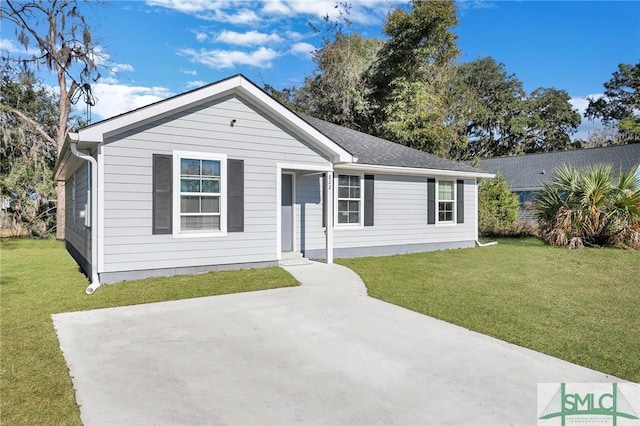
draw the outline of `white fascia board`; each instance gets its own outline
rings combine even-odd
[[[70,160],[73,155],[70,150],[70,143],[73,142],[77,143],[77,148],[83,151],[91,150],[97,147],[97,142],[88,142],[80,140],[78,133],[71,132],[68,133],[62,148],[58,157],[58,159],[54,168],[54,180],[65,180],[66,169],[70,163]],[[75,163],[72,160],[71,163]],[[76,162],[75,164],[81,164]]]
[[[307,136],[311,142],[315,142],[321,150],[328,150],[333,154],[334,162],[351,162],[355,161],[352,155],[312,126],[261,90],[248,80],[242,79],[239,88],[239,92],[258,101],[269,112],[285,119],[289,127],[296,133],[301,133]]]
[[[336,171],[354,171],[366,173],[367,172],[381,174],[420,176],[431,176],[454,177],[477,178],[494,178],[495,174],[483,172],[470,172],[450,170],[430,169],[389,166],[360,164],[336,164],[335,167]]]
[[[103,142],[105,137],[112,133],[121,131],[149,120],[154,120],[168,114],[172,114],[182,109],[194,106],[213,97],[222,95],[226,92],[231,91],[240,85],[241,76],[237,76],[209,86],[167,99],[104,121],[80,130],[79,132],[82,140],[96,142]]]

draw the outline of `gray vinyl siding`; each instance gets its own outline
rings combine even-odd
[[[81,266],[87,275],[91,275],[91,238],[90,229],[85,226],[85,220],[81,215],[81,211],[86,207],[88,209],[89,200],[88,196],[89,186],[89,174],[90,168],[88,162],[83,161],[77,170],[65,182],[65,239],[68,245],[72,246],[70,252],[74,258],[79,256],[81,258],[76,260]],[[74,187],[75,180],[75,208],[73,195]]]
[[[334,246],[336,250],[364,247],[399,246],[461,242],[474,242],[476,228],[475,180],[465,180],[464,201],[465,199],[464,224],[443,224],[427,225],[427,177],[418,177],[375,175],[374,226],[360,227],[335,225],[334,230]],[[321,238],[308,238],[308,250],[324,249],[321,233]]]
[[[123,134],[107,141],[104,146],[104,236],[103,241],[104,273],[125,271],[263,262],[276,261],[277,239],[276,215],[277,163],[292,163],[327,166],[331,163],[309,145],[238,97],[229,97],[220,100]],[[245,185],[245,231],[214,237],[175,238],[171,235],[152,235],[152,154],[172,154],[174,150],[224,154],[230,159],[244,159]],[[230,125],[232,119],[236,120],[234,127]]]

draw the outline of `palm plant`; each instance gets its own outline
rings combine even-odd
[[[536,215],[543,239],[549,244],[573,247],[610,245],[616,247],[640,249],[640,176],[633,171],[621,171],[616,179],[613,175],[613,168],[609,165],[601,165],[593,166],[581,172],[570,166],[563,165],[557,170],[553,179],[544,184],[544,189],[538,196],[536,202]]]

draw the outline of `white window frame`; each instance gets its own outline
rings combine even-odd
[[[227,213],[227,156],[223,154],[201,152],[181,151],[173,151],[173,213],[173,238],[199,238],[225,236],[227,233],[227,225],[226,221]],[[181,158],[203,160],[220,161],[220,230],[184,231],[180,231],[180,199],[181,193],[180,189],[181,171]]]
[[[454,179],[437,179],[437,184],[435,189],[436,193],[436,201],[435,205],[436,213],[436,224],[449,225],[456,225],[457,190],[457,181]],[[441,221],[440,218],[440,194],[439,188],[441,182],[452,182],[452,192],[453,196],[452,200],[441,200],[444,202],[452,202],[452,219],[449,221]]]
[[[355,174],[346,172],[348,173],[343,173],[335,174],[334,181],[334,221],[335,227],[346,228],[363,227],[364,201],[364,174]],[[339,180],[340,176],[355,176],[360,178],[360,199],[343,198],[339,197]],[[359,223],[339,223],[339,217],[338,208],[340,200],[346,200],[359,201]]]

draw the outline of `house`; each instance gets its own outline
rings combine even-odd
[[[66,248],[92,280],[89,293],[102,283],[221,269],[275,265],[291,253],[332,262],[334,257],[381,255],[473,246],[477,236],[477,180],[494,176],[471,166],[445,159],[309,117],[299,116],[282,105],[240,74],[212,84],[91,125],[69,135],[55,168],[55,178],[66,185]]]
[[[498,157],[485,159],[480,162],[481,169],[497,174],[502,174],[509,184],[510,189],[519,196],[521,209],[520,218],[531,219],[531,204],[535,198],[535,194],[543,189],[543,183],[553,178],[557,168],[562,164],[570,165],[580,170],[599,164],[608,164],[612,166],[614,171],[634,169],[640,176],[640,144],[631,144],[627,145],[549,152],[507,157]]]

